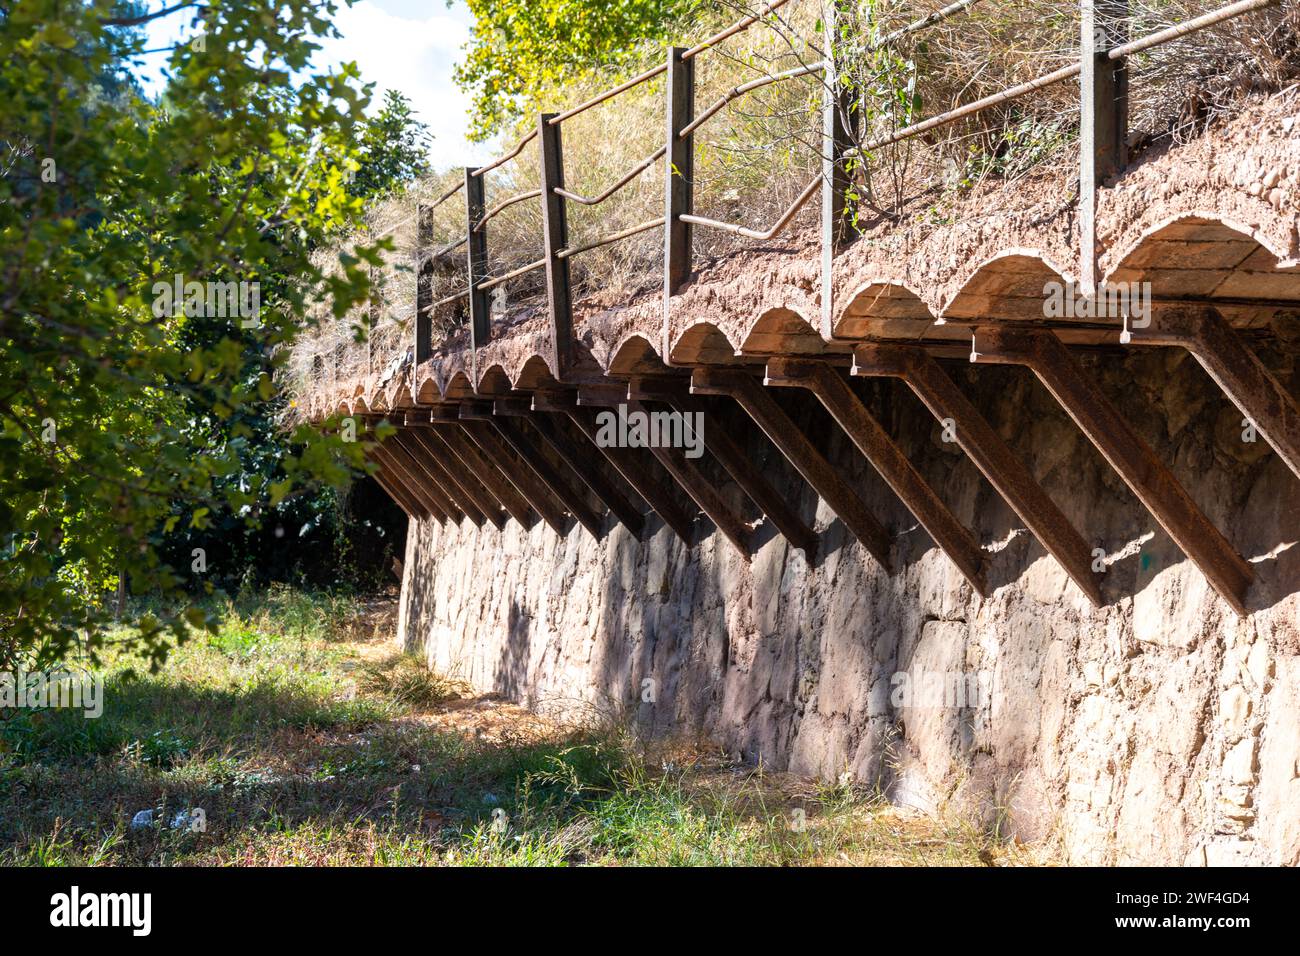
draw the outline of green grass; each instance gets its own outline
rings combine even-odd
[[[547,725],[498,702],[468,700],[466,686],[429,672],[421,661],[377,639],[392,622],[349,598],[278,591],[224,608],[222,626],[215,635],[198,635],[175,652],[156,675],[128,652],[111,653],[105,667],[104,715],[91,721],[71,711],[22,712],[0,723],[0,863],[8,865],[795,865],[825,863],[978,863],[1018,854],[975,827],[902,817],[872,793],[816,786],[735,763],[704,746],[647,745],[614,728],[564,728]],[[171,829],[167,823],[189,808],[202,808],[207,827]],[[153,810],[154,826],[134,830],[129,823],[140,810]],[[495,719],[486,733],[474,720]]]

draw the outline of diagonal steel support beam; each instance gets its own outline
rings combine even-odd
[[[752,530],[727,504],[705,475],[690,461],[680,449],[656,446],[651,446],[650,450],[663,466],[736,549],[746,561],[752,557],[751,537]],[[642,413],[648,416],[652,413],[639,401],[626,401],[629,411]]]
[[[714,418],[708,414],[700,400],[690,395],[688,385],[661,378],[632,378],[629,383],[628,399],[662,401],[683,415],[697,415],[704,424],[703,433],[705,445],[741,489],[772,522],[793,547],[803,550],[810,563],[815,557],[818,541],[815,533],[757,469],[733,438],[723,429],[716,427]]]
[[[499,399],[494,402],[494,412],[499,415],[514,416],[530,421],[543,440],[621,523],[634,535],[639,536],[644,527],[644,517],[623,493],[619,491],[600,469],[591,454],[582,450],[573,440],[553,423],[545,413],[532,411],[530,400]]]
[[[1217,592],[1243,617],[1246,613],[1246,596],[1253,579],[1253,571],[1200,510],[1180,484],[1098,388],[1085,374],[1060,340],[1048,330],[981,326],[977,331],[972,359],[1026,366],[1032,370],[1180,548],[1197,565]]]
[[[658,482],[648,473],[639,457],[629,449],[602,445],[599,440],[594,411],[589,408],[577,406],[572,397],[564,393],[540,392],[534,394],[533,408],[538,411],[562,412],[567,415],[607,459],[623,478],[688,546],[693,542],[693,516],[687,514]]]
[[[466,500],[500,531],[504,527],[508,517],[490,490],[478,481],[468,468],[458,466],[458,462],[446,444],[437,436],[429,423],[413,420],[408,415],[408,426],[405,430],[411,443],[418,446],[424,455],[422,462],[431,473],[441,478],[444,488],[457,493],[462,501]]]
[[[486,422],[535,474],[545,488],[562,503],[580,524],[597,540],[601,537],[602,523],[599,516],[593,511],[580,491],[572,486],[566,478],[558,472],[515,423],[497,418],[490,403],[478,403],[481,407],[461,405],[461,419],[478,420]]]
[[[468,516],[451,498],[447,496],[443,489],[425,476],[399,446],[395,445],[391,438],[376,450],[377,454],[413,497],[431,510],[440,510],[449,515],[457,522]]]
[[[803,433],[749,372],[733,369],[698,367],[692,371],[691,393],[725,395],[734,398],[855,536],[887,571],[890,565],[888,534],[829,462],[815,448]]]
[[[1226,394],[1250,420],[1294,474],[1300,477],[1300,404],[1272,374],[1219,313],[1211,307],[1156,308],[1145,328],[1129,327],[1128,338],[1134,344],[1179,346],[1190,352]]]
[[[525,528],[531,527],[533,522],[528,503],[507,479],[502,466],[483,454],[458,419],[440,418],[431,419],[432,433],[444,445],[454,460],[469,474],[477,477],[511,516]],[[446,416],[445,405],[442,414]]]
[[[433,517],[444,524],[448,517],[443,513],[436,514],[415,499],[390,470],[385,468],[380,458],[369,452],[366,457],[375,464],[377,469],[373,476],[385,491],[402,509],[410,518],[417,519],[425,517]]]
[[[1103,603],[1099,575],[1092,570],[1091,548],[1000,437],[924,349],[913,346],[886,344],[867,344],[856,347],[852,375],[897,378],[905,382],[940,422],[951,423],[956,442],[1092,603],[1099,607]]]
[[[565,512],[546,487],[528,467],[522,467],[511,459],[509,451],[488,423],[479,421],[462,421],[461,426],[484,455],[499,466],[506,477],[519,493],[555,532],[562,537],[567,533]]]
[[[982,597],[987,597],[987,587],[982,568],[983,555],[977,541],[943,503],[893,440],[857,397],[844,379],[826,363],[794,358],[775,357],[768,360],[765,384],[805,388],[817,398],[909,510]]]

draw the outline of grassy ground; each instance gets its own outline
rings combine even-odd
[[[106,668],[104,714],[91,721],[70,710],[18,715],[0,724],[0,862],[10,865],[121,864],[206,865],[400,865],[993,864],[1038,862],[1028,848],[998,843],[977,829],[898,811],[871,794],[844,787],[827,787],[737,764],[710,748],[677,742],[646,745],[615,729],[558,727],[500,700],[476,697],[391,647],[392,606],[276,591],[255,605],[228,608],[220,634],[192,639],[153,677],[139,661],[120,653]],[[206,827],[172,826],[179,813],[201,808]],[[155,824],[133,829],[132,817],[151,808]]]

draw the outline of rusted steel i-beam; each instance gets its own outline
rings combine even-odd
[[[416,519],[429,516],[445,523],[446,514],[435,514],[427,508],[416,501],[394,476],[391,471],[386,470],[381,460],[372,454],[368,454],[367,458],[373,462],[377,469],[373,476],[392,500],[398,504],[409,518]]]
[[[1250,567],[1211,523],[1145,441],[1133,429],[1093,382],[1088,379],[1062,342],[1048,330],[981,326],[977,331],[973,359],[1027,366],[1032,370],[1180,548],[1197,565],[1217,592],[1243,617],[1246,613],[1246,597],[1254,576]]]
[[[514,416],[530,421],[541,437],[604,505],[634,535],[639,536],[644,527],[644,517],[623,493],[619,491],[600,469],[595,458],[583,450],[550,420],[546,413],[531,411],[531,400],[499,399],[494,402],[494,412],[499,415]]]
[[[462,484],[457,481],[454,470],[444,468],[443,464],[427,453],[422,445],[418,444],[412,431],[406,428],[399,428],[397,434],[389,440],[392,449],[410,473],[426,487],[439,493],[450,503],[458,503],[460,508],[475,525],[481,527],[488,518],[488,514],[472,496],[466,493]]]
[[[546,486],[538,479],[534,471],[513,461],[509,451],[489,424],[481,421],[462,421],[461,426],[469,437],[487,458],[501,468],[503,474],[528,503],[558,535],[563,536],[567,533],[565,513]]]
[[[524,527],[529,528],[533,523],[527,502],[507,479],[502,466],[484,455],[458,419],[450,420],[444,417],[430,420],[435,427],[433,433],[447,448],[454,461],[458,462],[469,474],[478,478],[510,515]],[[444,414],[449,407],[457,412],[454,406],[441,406]]]
[[[658,482],[647,471],[642,460],[629,449],[602,445],[599,440],[594,414],[590,408],[580,407],[566,393],[536,392],[533,399],[533,408],[538,411],[561,412],[567,415],[607,459],[625,480],[665,522],[683,542],[690,546],[693,536],[693,517],[687,514]]]
[[[1100,576],[1092,570],[1091,548],[979,412],[972,405],[933,359],[921,347],[889,344],[866,344],[856,347],[852,375],[897,377],[906,383],[941,423],[951,423],[954,440],[1095,606],[1102,606]]]
[[[591,509],[583,494],[572,486],[564,476],[559,473],[515,423],[497,418],[494,413],[492,402],[461,405],[461,419],[480,420],[486,422],[535,474],[542,483],[592,536],[598,540],[601,536],[602,524],[600,517]]]
[[[389,468],[414,497],[431,510],[441,510],[458,522],[467,516],[457,503],[447,496],[442,489],[426,478],[409,458],[401,447],[389,439],[377,451]]]
[[[1255,354],[1215,309],[1208,307],[1156,307],[1146,328],[1129,327],[1129,340],[1135,344],[1179,346],[1189,351],[1263,436],[1293,473],[1300,477],[1300,404],[1260,361]]]
[[[716,424],[716,420],[707,413],[702,402],[689,394],[689,384],[660,378],[632,378],[628,388],[628,399],[661,401],[684,415],[697,415],[704,424],[703,433],[705,445],[741,489],[770,520],[793,547],[803,550],[810,563],[815,557],[818,541],[816,534],[772,486],[730,435]]]
[[[834,468],[815,448],[803,433],[750,373],[741,370],[699,367],[692,370],[691,393],[727,395],[735,399],[855,536],[887,571],[890,566],[888,534]]]
[[[751,540],[752,530],[727,504],[705,475],[687,458],[681,449],[657,446],[651,446],[650,450],[669,473],[745,559],[749,560],[752,555]],[[652,413],[639,401],[631,400],[626,403],[630,412],[642,413],[648,416]]]
[[[499,530],[503,529],[509,516],[488,488],[482,484],[467,468],[458,467],[455,456],[437,434],[430,423],[421,421],[412,422],[408,416],[408,431],[412,442],[420,447],[425,453],[424,462],[431,472],[443,478],[444,487],[455,490],[462,498],[470,500],[478,511]]]
[[[765,384],[806,388],[817,398],[910,511],[981,596],[987,596],[987,587],[982,568],[983,556],[977,541],[943,503],[893,440],[857,397],[840,374],[824,362],[774,356],[768,361]]]

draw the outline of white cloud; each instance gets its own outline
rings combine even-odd
[[[484,163],[499,151],[499,143],[473,144],[464,139],[468,126],[469,97],[451,82],[454,65],[460,60],[474,19],[462,0],[457,0],[449,6],[435,0],[363,0],[351,6],[340,4],[334,22],[341,37],[319,41],[322,48],[312,57],[315,70],[324,70],[354,60],[364,81],[376,84],[372,98],[372,112],[382,104],[385,89],[395,89],[406,95],[421,122],[426,123],[433,138],[429,157],[435,169]],[[165,48],[192,34],[189,15],[175,14],[148,24],[149,47]],[[138,74],[147,89],[154,93],[161,88],[165,53],[145,57]]]
[[[496,144],[485,146],[467,143],[469,97],[451,82],[454,65],[462,56],[473,18],[462,2],[423,17],[413,11],[409,16],[398,12],[418,5],[381,0],[363,0],[351,7],[340,7],[334,21],[342,37],[325,41],[313,60],[318,68],[355,60],[365,81],[375,83],[374,104],[381,104],[385,88],[398,90],[407,96],[421,121],[427,124],[433,137],[431,160],[435,168],[472,164],[490,159]],[[418,4],[426,10],[430,4]]]

